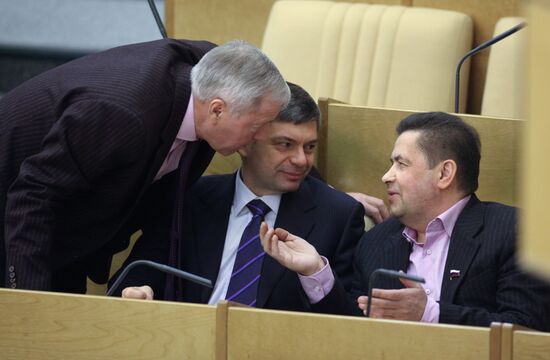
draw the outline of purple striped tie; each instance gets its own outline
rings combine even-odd
[[[253,216],[243,233],[239,246],[228,289],[226,299],[251,306],[255,306],[258,286],[263,259],[265,254],[261,245],[259,237],[260,224],[264,220],[264,216],[271,210],[262,200],[254,199],[246,205],[253,215]]]

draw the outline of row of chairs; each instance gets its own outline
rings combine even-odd
[[[460,58],[472,48],[473,24],[469,16],[456,11],[389,5],[324,1],[281,0],[274,3],[270,13],[262,44],[262,48],[281,70],[285,78],[302,86],[315,98],[326,97],[357,105],[398,109],[454,111],[454,97],[455,68]],[[492,116],[521,117],[519,92],[521,73],[520,53],[523,34],[519,33],[493,47],[489,65],[482,114]],[[461,86],[461,113],[465,108],[467,94],[469,62],[462,69]],[[523,20],[519,18],[503,18],[496,26],[495,33],[499,33]]]

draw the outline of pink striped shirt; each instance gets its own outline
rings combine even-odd
[[[427,301],[423,316],[421,321],[425,322],[438,323],[440,314],[439,305],[440,296],[445,267],[451,236],[458,217],[469,200],[471,196],[467,196],[456,203],[429,223],[426,229],[426,241],[422,244],[417,242],[417,231],[406,226],[402,233],[412,245],[412,249],[409,259],[409,266],[407,270],[407,274],[422,276],[427,281],[423,286],[427,296]]]

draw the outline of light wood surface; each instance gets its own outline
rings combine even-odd
[[[150,301],[130,300],[92,296],[0,289],[0,356],[1,360],[91,359],[215,359],[215,345],[216,307],[203,305]]]
[[[513,337],[513,360],[550,360],[550,333],[545,333],[526,331],[515,331]]]
[[[550,73],[548,65],[550,61],[550,47],[541,44],[547,44],[550,37],[550,3],[546,1],[532,1],[525,1],[528,17],[528,64],[527,71],[528,75],[527,96],[527,120],[524,142],[523,173],[522,188],[523,192],[522,205],[525,209],[522,221],[522,232],[520,248],[521,262],[527,267],[550,280],[550,235],[548,230],[550,195],[550,188],[548,182],[550,175],[550,162],[547,157],[550,152],[550,124],[549,120],[550,108]]]
[[[328,183],[343,191],[358,191],[386,199],[386,190],[381,178],[388,169],[390,156],[396,138],[395,127],[399,121],[412,112],[337,104],[331,104],[328,111],[327,126],[326,172],[325,177]],[[519,144],[523,122],[519,120],[460,115],[464,120],[474,126],[480,134],[482,146],[482,157],[480,166],[479,189],[477,193],[481,200],[502,202],[511,205],[517,205],[517,175]]]
[[[165,5],[165,15],[168,33],[170,37],[186,39],[195,39],[208,40],[217,44],[221,44],[234,39],[242,39],[260,47],[269,13],[274,0],[168,0]]]
[[[366,359],[373,360],[382,359],[386,360],[401,359],[418,360],[433,359],[459,360],[472,359],[490,359],[490,328],[424,324],[420,323],[320,315],[312,314],[230,308],[228,314],[229,318],[228,337],[228,359],[259,359],[268,360],[313,359],[317,360],[328,359]],[[493,360],[498,358],[497,354],[493,354]]]

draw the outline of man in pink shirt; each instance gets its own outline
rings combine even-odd
[[[289,100],[290,90],[275,65],[257,48],[239,40],[216,47],[209,42],[163,39],[158,41],[122,46],[80,58],[39,75],[15,88],[0,99],[0,287],[82,293],[86,291],[86,277],[98,283],[106,283],[112,255],[127,247],[129,236],[144,226],[145,220],[162,208],[173,208],[182,202],[186,188],[198,179],[209,163],[215,151],[227,156],[248,143],[261,126],[273,120]],[[182,218],[176,217],[173,223],[175,248],[179,243]]]
[[[368,288],[373,287],[370,317],[431,322],[486,326],[494,321],[514,323],[541,330],[550,330],[550,287],[519,269],[515,257],[517,214],[516,209],[502,204],[482,202],[474,195],[477,188],[481,146],[477,132],[459,118],[450,114],[434,112],[413,114],[401,121],[396,129],[398,135],[391,157],[391,167],[382,178],[387,187],[389,206],[392,218],[376,226],[362,237],[354,261],[356,273],[351,292],[347,294],[332,273],[329,264],[306,242],[282,229],[270,229],[263,223],[260,232],[265,251],[285,266],[299,273],[304,290],[317,311],[346,314],[366,313]],[[422,286],[411,281],[380,277],[374,284],[369,284],[371,273],[380,268],[403,271],[408,274],[424,277],[427,282]]]

